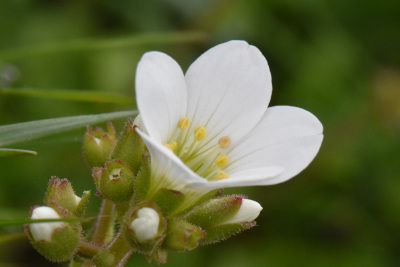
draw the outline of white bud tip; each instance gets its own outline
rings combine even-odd
[[[243,199],[242,202],[241,206],[235,216],[228,221],[223,224],[237,223],[250,222],[255,220],[259,215],[262,209],[261,205],[257,202],[252,200],[247,199]]]
[[[65,223],[62,222],[44,222],[40,223],[33,223],[29,225],[30,231],[34,240],[37,241],[45,240],[46,241],[51,241],[51,237],[54,230],[60,227]],[[45,206],[35,208],[32,212],[31,219],[61,219],[60,215],[53,209],[49,207]]]
[[[157,236],[160,218],[159,217],[158,212],[151,208],[145,207],[139,210],[137,214],[137,218],[131,222],[130,226],[135,233],[137,240],[141,243],[153,239]]]
[[[79,196],[75,195],[75,199],[76,205],[80,205],[79,204],[81,200],[81,198]]]

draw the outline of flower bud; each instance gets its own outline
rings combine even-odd
[[[153,202],[141,202],[126,213],[123,219],[122,224],[124,237],[131,246],[143,253],[148,254],[154,252],[154,249],[160,245],[165,236],[166,226],[166,221],[164,218],[160,208]]]
[[[183,220],[173,219],[168,221],[168,226],[167,235],[164,242],[163,246],[170,250],[179,251],[185,251],[190,250],[196,248],[199,244],[200,240],[205,236],[205,232],[202,229]]]
[[[142,161],[142,155],[144,148],[144,143],[141,137],[137,133],[135,129],[136,127],[131,120],[128,120],[122,133],[114,149],[111,159],[118,159],[124,162],[136,173],[140,166]]]
[[[237,223],[250,222],[255,220],[259,215],[262,209],[261,205],[257,202],[252,200],[246,199],[242,199],[242,203],[239,209],[235,215],[230,219],[224,222],[223,224],[233,224]]]
[[[81,227],[79,223],[51,222],[42,222],[38,223],[32,223],[28,225],[25,225],[25,231],[33,246],[36,250],[49,260],[55,262],[62,262],[73,258],[77,250],[81,236]],[[33,209],[31,213],[31,219],[61,219],[60,213],[51,207],[41,206]]]
[[[131,222],[130,227],[134,232],[139,243],[142,243],[149,240],[152,240],[157,237],[160,220],[158,213],[152,208],[145,207],[138,210],[137,214],[137,218]]]
[[[62,222],[43,222],[41,223],[33,223],[29,225],[32,236],[35,241],[51,241],[51,237],[54,231],[58,228],[66,224]],[[35,208],[32,212],[31,219],[61,219],[61,217],[53,208],[45,206]]]
[[[92,174],[98,191],[102,197],[111,200],[115,202],[123,202],[128,200],[132,197],[134,189],[134,176],[130,168],[123,162],[119,160],[114,160],[107,163],[104,168],[94,168]]]
[[[84,192],[82,199],[75,194],[71,184],[67,179],[60,179],[56,177],[52,177],[50,181],[45,195],[44,204],[51,207],[55,208],[59,207],[78,216],[82,215],[86,207],[88,201],[89,195],[86,195],[90,192]],[[79,205],[79,211],[77,210]]]
[[[257,202],[246,199],[242,196],[230,196],[211,200],[198,206],[194,210],[184,217],[185,220],[201,227],[206,232],[206,236],[201,241],[202,244],[214,243],[228,238],[242,231],[255,226],[254,218],[255,220],[257,218],[262,208]]]
[[[85,134],[83,142],[83,150],[86,161],[91,168],[95,166],[99,167],[104,165],[110,158],[112,152],[117,142],[115,129],[110,121],[107,125],[107,132],[100,128],[96,128],[94,131],[90,126],[87,126],[87,131]]]

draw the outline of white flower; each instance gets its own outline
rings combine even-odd
[[[279,106],[267,108],[272,92],[271,76],[267,62],[259,50],[243,41],[231,41],[219,45],[206,52],[191,65],[185,75],[177,63],[169,56],[160,52],[149,52],[144,55],[138,64],[136,76],[136,95],[140,117],[137,130],[147,146],[151,155],[152,173],[152,182],[150,196],[162,187],[187,192],[198,190],[208,191],[216,188],[257,185],[269,185],[282,182],[296,175],[310,163],[319,150],[323,137],[321,124],[315,116],[307,111],[296,107],[286,106]]]
[[[43,240],[46,241],[51,241],[51,237],[53,233],[57,228],[61,227],[66,223],[60,222],[42,222],[40,223],[33,223],[29,225],[30,231],[34,240],[39,241]],[[32,212],[31,219],[61,219],[60,215],[52,208],[45,206],[35,208]]]
[[[158,232],[159,225],[160,219],[158,214],[153,208],[144,207],[139,210],[137,214],[137,218],[131,222],[130,226],[135,233],[137,240],[141,243],[153,239],[157,236]]]

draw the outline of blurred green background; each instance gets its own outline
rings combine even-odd
[[[396,266],[400,263],[400,105],[400,1],[322,0],[190,0],[0,0],[0,88],[12,88],[11,92],[0,89],[0,125],[47,118],[133,109],[134,105],[123,105],[27,97],[10,93],[25,88],[53,90],[84,90],[120,93],[134,98],[134,76],[136,64],[145,51],[158,50],[172,55],[185,70],[201,53],[219,43],[234,39],[242,39],[258,47],[268,59],[272,73],[274,90],[271,105],[290,105],[302,107],[314,113],[323,123],[325,137],[320,153],[310,166],[294,179],[280,185],[226,190],[227,193],[244,193],[265,207],[257,221],[259,226],[223,242],[185,253],[171,254],[168,266]],[[94,190],[91,176],[83,161],[80,142],[85,128],[11,146],[38,151],[38,156],[0,157],[0,220],[27,218],[30,206],[41,204],[49,178],[53,175],[71,180],[78,194],[87,189]],[[24,238],[7,241],[8,235],[22,233],[22,226],[0,227],[0,266],[53,266],[36,253]],[[126,266],[148,266],[142,255],[134,255]],[[87,216],[95,216],[100,201],[93,195]],[[117,130],[122,131],[123,120],[116,121]]]

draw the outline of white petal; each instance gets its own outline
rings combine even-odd
[[[140,243],[153,239],[157,236],[158,232],[159,223],[160,219],[158,213],[154,209],[146,207],[144,207],[139,210],[137,214],[138,215],[136,219],[135,219],[131,222],[130,226],[133,230],[139,242]]]
[[[217,139],[228,134],[233,143],[249,132],[258,122],[263,115],[267,107],[270,100],[272,89],[270,72],[266,59],[256,47],[250,45],[243,41],[232,41],[216,46],[206,52],[193,63],[188,70],[185,76],[187,82],[188,92],[188,117],[193,119],[194,124],[190,125],[192,131],[197,125],[206,126],[207,135],[204,141],[205,143],[213,139]]]
[[[39,241],[43,240],[47,241],[51,241],[51,237],[55,229],[57,229],[65,224],[62,222],[43,222],[41,223],[33,223],[29,225],[29,228],[33,238],[35,241]],[[35,208],[32,212],[31,219],[61,219],[60,215],[53,209],[49,207],[45,206]]]
[[[167,188],[176,190],[180,191],[188,184],[191,182],[199,182],[203,180],[206,181],[204,178],[202,178],[196,174],[189,168],[171,151],[163,145],[158,142],[136,128],[137,131],[144,141],[148,149],[151,156],[152,173],[157,180],[156,183],[161,183],[169,185]]]
[[[160,52],[149,52],[144,55],[138,64],[136,75],[136,98],[141,117],[149,135],[160,142],[165,141],[169,135],[175,128],[180,118],[186,114],[187,100],[187,91],[184,76],[182,71],[178,64],[169,56]]]
[[[268,109],[258,125],[236,145],[234,145],[228,153],[231,159],[230,164],[226,169],[227,172],[233,175],[238,172],[242,173],[244,170],[269,166],[280,166],[285,170],[274,178],[263,180],[262,185],[267,185],[282,182],[296,175],[309,165],[318,152],[323,138],[322,131],[322,125],[314,115],[307,111],[300,108],[287,106],[276,106]]]
[[[280,174],[284,172],[283,168],[279,166],[270,166],[268,167],[249,169],[237,172],[233,174],[229,173],[229,177],[222,180],[210,181],[206,180],[202,180],[198,182],[192,182],[189,186],[200,188],[205,188],[212,189],[234,187],[249,186],[260,185],[264,185],[267,181],[276,177]]]
[[[262,209],[261,205],[257,202],[252,200],[246,199],[242,199],[242,203],[238,211],[235,215],[234,217],[229,220],[224,222],[224,224],[230,224],[237,223],[250,222],[255,220],[259,215]]]

